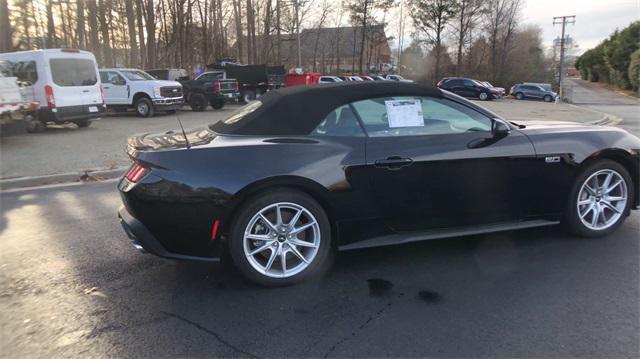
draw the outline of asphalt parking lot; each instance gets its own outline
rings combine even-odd
[[[331,271],[322,279],[287,288],[265,289],[246,283],[228,265],[170,261],[139,253],[132,248],[116,220],[116,210],[120,201],[113,181],[1,193],[0,309],[3,325],[0,329],[0,348],[6,357],[197,357],[208,356],[237,357],[417,357],[636,357],[640,350],[638,335],[640,331],[638,239],[640,217],[636,211],[614,235],[599,239],[576,239],[565,235],[558,227],[418,243],[410,245],[339,253]]]

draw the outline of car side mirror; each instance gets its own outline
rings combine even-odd
[[[495,138],[496,137],[503,137],[507,135],[511,132],[511,129],[509,125],[502,120],[500,119],[494,119],[492,123],[492,132]]]

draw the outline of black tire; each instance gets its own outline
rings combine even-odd
[[[225,102],[222,100],[217,100],[215,101],[211,101],[211,103],[210,103],[213,109],[222,109],[224,106]]]
[[[563,222],[566,227],[572,234],[583,237],[598,237],[605,236],[615,231],[624,221],[629,214],[634,197],[634,186],[631,178],[627,170],[620,163],[607,159],[603,159],[594,161],[588,164],[579,172],[571,189]],[[621,175],[626,185],[627,191],[627,200],[626,205],[621,212],[622,214],[615,223],[604,229],[595,230],[587,227],[582,221],[578,212],[578,207],[577,203],[580,190],[587,179],[597,172],[603,170],[612,170]]]
[[[148,98],[144,97],[140,97],[135,103],[134,106],[136,113],[139,117],[152,117],[154,114],[154,109],[152,101]]]
[[[247,90],[242,92],[241,97],[244,103],[248,103],[256,99],[256,94],[254,91],[250,90]]]
[[[302,192],[292,189],[283,188],[261,193],[248,200],[237,212],[230,231],[229,248],[232,260],[239,271],[244,277],[255,283],[266,286],[281,286],[290,285],[321,274],[329,267],[332,258],[331,237],[331,230],[328,218],[323,208],[313,198]],[[280,202],[293,203],[303,207],[311,213],[318,223],[320,234],[320,243],[315,256],[304,270],[291,276],[283,278],[271,277],[261,273],[253,267],[244,251],[244,236],[245,230],[252,218],[262,209],[272,204]]]
[[[515,94],[516,99],[521,100],[525,99],[524,98],[524,94],[519,92]]]
[[[546,95],[543,97],[543,101],[546,102],[550,102],[552,101],[552,97],[550,95]]]
[[[28,119],[26,123],[26,129],[28,133],[40,133],[46,130],[46,124],[43,122],[39,120],[35,119]]]
[[[87,119],[83,120],[78,120],[73,122],[80,128],[85,128],[90,126],[92,122],[90,119]]]
[[[207,100],[203,94],[199,93],[195,93],[190,96],[189,100],[189,104],[193,112],[200,112],[205,110],[207,106],[208,105]]]

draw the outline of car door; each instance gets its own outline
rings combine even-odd
[[[107,104],[128,104],[129,94],[129,88],[126,79],[116,71],[110,71],[100,71],[101,81],[102,79],[105,99]]]
[[[464,95],[462,96],[469,97],[479,97],[480,91],[480,90],[476,84],[473,81],[466,79],[464,80],[463,81],[463,89]]]
[[[507,133],[497,133],[492,130],[497,120],[492,119],[466,105],[447,98],[420,97],[414,98],[394,97],[364,100],[352,104],[367,134],[366,153],[366,171],[371,183],[371,193],[386,224],[394,231],[405,232],[516,220],[524,217],[524,210],[518,188],[530,174],[527,164],[535,155],[533,147],[528,138],[513,128]],[[405,122],[408,111],[388,113],[389,106],[403,100],[416,101],[421,112],[422,122],[418,123]]]

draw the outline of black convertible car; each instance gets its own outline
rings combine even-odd
[[[245,277],[265,285],[288,284],[322,271],[328,264],[333,251],[404,243],[413,241],[519,229],[564,223],[569,230],[580,236],[603,236],[615,230],[638,204],[640,140],[621,129],[545,121],[513,123],[454,94],[431,87],[401,82],[371,82],[300,86],[274,91],[243,107],[225,120],[203,129],[137,136],[128,140],[128,153],[135,163],[118,184],[124,205],[118,212],[125,231],[138,249],[167,258],[217,260],[226,252]]]

